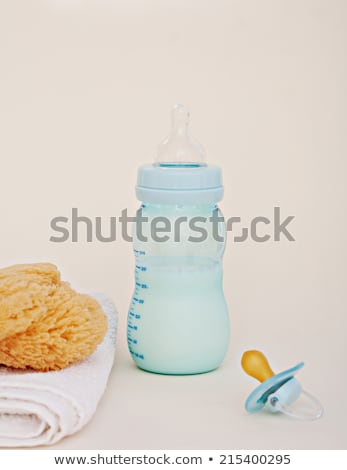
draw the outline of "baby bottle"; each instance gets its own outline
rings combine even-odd
[[[172,112],[172,127],[170,136],[160,145],[155,163],[139,167],[136,194],[142,204],[137,213],[133,234],[135,258],[135,287],[129,310],[127,332],[129,350],[137,366],[147,371],[164,374],[196,374],[211,371],[218,367],[226,354],[229,338],[229,318],[222,285],[222,258],[225,246],[225,226],[223,218],[216,204],[224,196],[220,168],[206,164],[204,150],[189,137],[189,114],[184,106],[176,105]]]

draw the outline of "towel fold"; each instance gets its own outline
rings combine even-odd
[[[103,341],[92,355],[79,362],[59,371],[45,372],[37,372],[21,371],[0,367],[0,447],[29,447],[43,445],[50,445],[57,442],[64,437],[80,430],[92,417],[105,390],[114,359],[117,319],[115,306],[109,298],[99,293],[92,296],[98,300],[108,318],[108,331]]]

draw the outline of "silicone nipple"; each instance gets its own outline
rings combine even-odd
[[[247,410],[252,413],[264,408],[274,413],[281,412],[293,418],[310,420],[319,418],[323,412],[323,408],[316,398],[304,390],[294,376],[305,364],[301,362],[292,368],[276,374],[273,372],[266,357],[262,352],[255,350],[249,350],[244,353],[241,360],[241,364],[244,371],[249,375],[258,380],[260,384],[247,398],[245,406]],[[293,409],[289,406],[297,401],[300,396],[305,396],[307,404],[304,410]]]
[[[155,163],[161,166],[185,166],[192,167],[205,165],[205,152],[201,144],[194,142],[189,133],[189,119],[190,115],[188,110],[183,104],[176,104],[173,108],[171,114],[171,129],[170,134],[163,142],[159,144],[157,156]]]
[[[267,359],[262,352],[255,350],[249,350],[243,354],[241,362],[243,370],[249,375],[256,379],[260,382],[263,382],[275,375],[270,366]]]

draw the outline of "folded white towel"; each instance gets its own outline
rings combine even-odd
[[[104,392],[112,366],[114,358],[117,321],[116,309],[112,301],[104,295],[96,294],[92,296],[98,300],[108,318],[108,331],[103,341],[91,356],[63,370],[48,372],[20,372],[0,366],[0,447],[27,447],[53,444],[66,436],[74,433],[82,428],[92,417]]]

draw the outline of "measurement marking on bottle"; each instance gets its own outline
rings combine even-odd
[[[134,253],[137,255],[144,255],[146,254],[145,251],[141,250],[134,249]]]
[[[129,342],[133,343],[134,345],[138,344],[138,340],[134,339],[129,336],[127,337],[129,338],[127,338]]]
[[[147,289],[148,287],[148,285],[144,283],[141,283],[137,281],[136,284],[136,286],[143,289]]]
[[[137,358],[144,360],[142,359],[144,359],[144,355],[143,354],[139,354],[135,352],[132,348],[129,347],[129,350],[131,354]]]
[[[132,311],[129,311],[129,316],[136,319],[140,319],[141,317],[141,315],[136,313]]]
[[[144,272],[147,271],[147,267],[145,266],[140,265],[136,265],[135,268],[140,271]]]
[[[128,326],[127,331],[128,343],[128,347],[131,354],[135,359],[142,360],[144,359],[144,355],[141,350],[139,351],[141,343],[137,337],[139,330],[141,331],[141,324],[143,313],[142,307],[145,303],[148,287],[147,279],[143,279],[148,271],[148,267],[144,265],[142,256],[146,254],[145,251],[134,249],[136,259],[135,266],[135,287],[130,306],[128,317]]]

